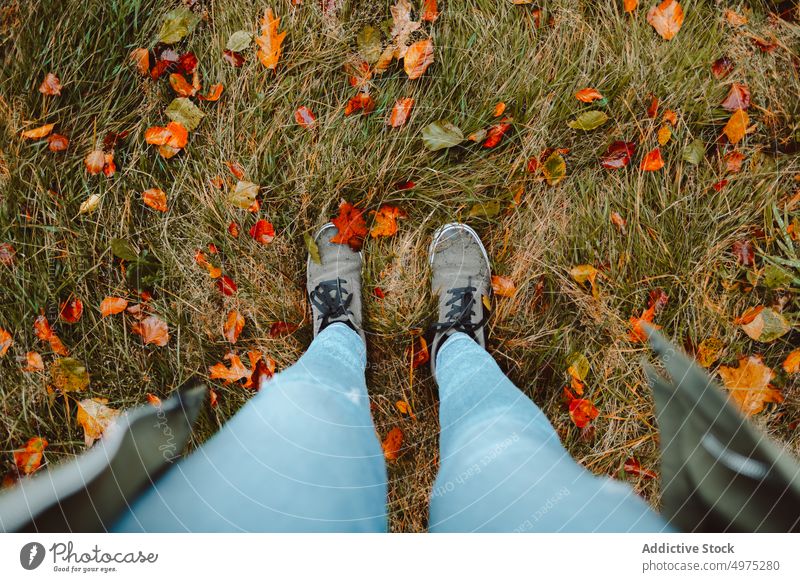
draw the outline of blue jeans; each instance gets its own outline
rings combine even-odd
[[[353,532],[386,532],[387,475],[381,446],[371,418],[365,377],[366,349],[359,336],[344,324],[333,324],[322,331],[296,365],[277,375],[202,447],[181,460],[134,502],[110,531],[178,532],[182,531]],[[434,532],[461,531],[669,531],[670,527],[627,486],[589,473],[570,457],[542,412],[504,376],[490,355],[467,336],[456,333],[439,349],[437,367],[440,398],[440,470],[431,497],[429,530]]]

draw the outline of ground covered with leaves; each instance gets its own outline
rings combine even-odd
[[[584,0],[398,0],[284,0],[271,5],[224,0],[7,0],[0,7],[0,433],[4,485],[86,450],[121,409],[159,401],[195,374],[207,378],[213,392],[193,438],[192,448],[212,434],[252,396],[259,380],[294,363],[310,342],[312,326],[303,287],[308,235],[334,217],[347,231],[340,242],[363,247],[369,385],[376,426],[389,460],[391,529],[425,531],[429,492],[437,467],[437,405],[420,332],[432,321],[435,306],[427,290],[426,250],[433,230],[445,221],[463,220],[477,229],[487,246],[496,276],[489,350],[509,376],[546,412],[572,454],[591,471],[624,479],[657,505],[658,432],[639,361],[649,357],[639,322],[650,321],[701,361],[759,426],[797,453],[800,448],[799,255],[800,28],[791,2]]]

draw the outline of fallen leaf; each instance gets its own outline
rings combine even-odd
[[[25,357],[26,365],[23,369],[23,371],[28,372],[43,372],[45,368],[43,358],[38,352],[32,351],[27,352]]]
[[[740,109],[733,113],[723,130],[723,132],[728,138],[731,143],[736,144],[743,138],[746,133],[747,128],[749,124],[749,118],[747,113],[744,110]]]
[[[401,59],[406,55],[411,35],[421,27],[420,22],[411,20],[412,5],[406,0],[398,0],[395,5],[390,7],[392,27],[390,31],[390,43],[382,53],[375,64],[374,69],[376,73],[381,73],[386,70],[391,62],[395,59]]]
[[[616,211],[611,213],[610,218],[611,222],[618,228],[620,232],[624,234],[626,229],[627,221]]]
[[[382,444],[382,446],[386,460],[390,460],[392,461],[397,460],[401,452],[404,436],[402,430],[398,427],[393,427],[388,433]]]
[[[212,388],[209,388],[209,403],[211,408],[216,408],[218,405],[218,395],[216,391]]]
[[[434,61],[434,53],[433,44],[430,39],[425,39],[416,42],[409,46],[404,56],[404,69],[409,79],[417,79],[423,75],[428,68]]]
[[[734,242],[732,246],[732,253],[736,258],[738,263],[744,266],[753,266],[754,264],[755,254],[752,241],[749,239],[742,239]]]
[[[243,64],[245,60],[245,56],[237,52],[231,51],[226,49],[223,53],[223,60],[232,66],[236,68],[240,68]]]
[[[506,103],[505,103],[501,101],[496,104],[493,111],[493,117],[499,117],[505,112],[506,108]]]
[[[261,244],[268,244],[272,242],[275,236],[275,231],[273,225],[269,222],[263,219],[260,219],[250,228],[249,233],[254,240]]]
[[[669,141],[672,135],[672,131],[668,125],[663,125],[659,130],[657,135],[657,139],[658,143],[662,146],[666,145]]]
[[[54,74],[49,72],[45,77],[39,88],[39,92],[45,95],[52,96],[57,96],[61,95],[62,86],[58,78]]]
[[[201,100],[209,102],[215,102],[219,100],[225,87],[220,83],[218,83],[211,86],[206,94],[201,94],[197,96]]]
[[[274,338],[279,337],[290,335],[299,328],[297,325],[288,322],[282,321],[278,321],[271,324],[269,335]]]
[[[114,156],[113,152],[104,154],[104,159],[103,172],[106,177],[112,177],[116,172],[116,166],[114,160]]]
[[[40,437],[32,437],[27,442],[24,447],[13,451],[14,462],[20,474],[27,475],[34,473],[38,469],[39,469],[44,458],[44,451],[48,444],[47,439]]]
[[[27,139],[40,139],[48,136],[52,131],[55,125],[56,124],[48,124],[29,130],[23,131],[20,136]]]
[[[643,323],[647,323],[655,329],[660,329],[660,326],[653,323],[655,315],[665,306],[668,301],[668,296],[662,289],[658,288],[651,291],[649,296],[647,309],[645,309],[640,317],[631,316],[629,320],[631,328],[628,337],[629,341],[636,343],[638,342],[643,343],[647,341],[647,335],[642,325]]]
[[[666,40],[671,40],[679,31],[684,20],[684,13],[680,4],[675,0],[665,0],[649,10],[646,18],[648,23],[651,24],[659,35]]]
[[[732,71],[734,67],[734,62],[726,56],[722,56],[713,62],[711,67],[714,78],[719,80],[729,75]]]
[[[157,188],[152,188],[147,190],[142,193],[142,197],[144,204],[160,212],[165,212],[168,210],[167,205],[166,193],[162,190]]]
[[[14,246],[9,243],[0,243],[0,264],[10,267],[14,264],[16,253]]]
[[[412,368],[415,369],[429,362],[430,358],[427,341],[421,336],[416,337],[412,335],[410,344],[405,351],[405,357],[410,363]]]
[[[133,49],[129,56],[130,60],[135,64],[136,68],[140,75],[147,76],[150,71],[150,66],[149,51],[145,48],[140,48]]]
[[[60,355],[65,356],[69,353],[57,335],[52,329],[47,319],[44,315],[40,315],[36,319],[33,326],[35,334],[40,340],[48,342],[53,352]]]
[[[773,35],[770,41],[757,37],[752,38],[753,43],[764,53],[771,53],[779,46],[777,40]]]
[[[238,224],[234,221],[231,221],[227,229],[230,235],[234,238],[238,238],[239,234],[239,228]]]
[[[568,365],[567,370],[568,374],[573,378],[583,382],[586,378],[590,369],[590,364],[585,355],[579,352],[573,352],[568,356],[566,361]]]
[[[620,169],[626,167],[629,163],[636,150],[636,142],[613,141],[608,147],[607,151],[601,158],[601,167],[608,169]]]
[[[779,338],[787,333],[791,330],[791,326],[783,315],[769,308],[765,308],[757,311],[753,317],[749,320],[740,324],[743,331],[752,339],[764,343],[769,343]]]
[[[312,129],[315,127],[316,119],[315,117],[309,108],[305,106],[301,106],[295,111],[294,116],[297,123],[303,127],[308,129]]]
[[[740,27],[744,25],[748,22],[747,18],[730,9],[726,9],[724,13],[725,18],[727,22],[731,25],[735,27]]]
[[[209,377],[212,379],[222,379],[227,384],[249,378],[253,372],[243,364],[239,356],[231,352],[223,358],[229,362],[228,368],[224,364],[220,362],[214,365],[209,368]]]
[[[118,297],[109,296],[104,298],[100,305],[101,316],[106,317],[110,315],[118,314],[125,310],[128,306],[128,300]]]
[[[541,167],[543,175],[550,186],[555,186],[566,177],[566,163],[563,157],[558,151],[553,151],[544,162]]]
[[[623,8],[625,13],[633,13],[638,6],[639,0],[623,0]]]
[[[151,405],[157,407],[161,407],[162,403],[161,399],[157,396],[151,393],[146,393],[145,398],[147,403]]]
[[[222,269],[214,265],[207,259],[205,255],[202,251],[198,249],[195,253],[195,262],[199,265],[205,268],[208,272],[210,278],[215,279],[219,278],[222,274]]]
[[[657,171],[664,167],[664,162],[661,156],[660,148],[655,148],[646,154],[641,163],[640,168],[643,171]]]
[[[59,152],[64,151],[68,148],[69,140],[66,136],[59,134],[53,133],[48,138],[48,147],[50,151],[55,152]]]
[[[495,295],[506,297],[513,297],[516,293],[517,289],[513,281],[509,278],[504,276],[492,275],[491,280],[492,288]]]
[[[750,104],[750,89],[745,85],[733,82],[730,87],[729,92],[724,101],[721,103],[722,107],[728,111],[733,112],[739,109],[745,110],[749,108]]]
[[[575,97],[580,101],[586,103],[590,103],[594,101],[603,99],[603,95],[596,89],[587,87],[576,92]]]
[[[145,132],[145,142],[152,145],[166,145],[178,149],[185,147],[188,141],[188,131],[183,125],[172,120],[166,127],[158,126],[149,127]]]
[[[421,20],[428,22],[435,22],[439,15],[437,4],[437,0],[423,0]]]
[[[145,344],[153,344],[161,347],[166,346],[169,341],[168,325],[161,319],[155,315],[151,315],[134,324],[131,328],[131,332],[141,336]]]
[[[511,128],[511,123],[509,123],[510,119],[505,118],[498,123],[491,126],[488,130],[486,139],[482,147],[487,148],[492,148],[497,146],[501,141],[503,137]]]
[[[398,230],[397,219],[407,217],[407,213],[397,207],[388,205],[382,205],[379,210],[375,213],[374,224],[369,234],[372,238],[393,236]]]
[[[6,329],[0,328],[0,357],[5,356],[13,342],[13,339],[11,335]]]
[[[92,398],[82,400],[77,403],[77,410],[76,421],[84,429],[85,441],[86,447],[91,447],[95,440],[100,438],[108,427],[114,423],[119,415],[121,411],[106,406],[108,399],[104,398]]]
[[[249,31],[239,30],[231,34],[226,45],[226,49],[233,52],[242,52],[248,48],[252,42],[253,36]]]
[[[662,119],[667,122],[673,127],[675,127],[678,121],[677,114],[674,110],[668,109],[663,113]]]
[[[233,191],[228,196],[228,201],[235,206],[246,210],[252,207],[255,202],[259,190],[259,186],[251,182],[239,180],[237,183]]]
[[[705,153],[705,145],[701,139],[695,139],[684,147],[682,154],[682,159],[688,163],[693,165],[697,165],[704,159]]]
[[[651,95],[651,101],[648,107],[646,112],[648,117],[652,119],[655,119],[657,115],[659,106],[659,99],[655,95]]]
[[[436,151],[447,148],[453,147],[464,141],[464,136],[461,130],[453,124],[444,120],[440,120],[427,125],[422,131],[422,139],[425,146],[432,151]]]
[[[795,374],[800,373],[800,347],[791,352],[786,358],[783,363],[783,367],[784,371],[788,374]]]
[[[367,228],[363,216],[363,211],[356,208],[348,202],[342,201],[339,208],[339,215],[335,218],[331,220],[338,230],[337,234],[331,239],[331,242],[341,244],[347,244],[355,251],[359,251],[363,243],[363,239],[367,234]]]
[[[90,376],[84,364],[74,358],[68,357],[63,357],[55,360],[50,367],[50,377],[53,387],[62,393],[85,390],[90,384]]]
[[[725,386],[730,392],[731,397],[746,416],[751,416],[762,411],[766,403],[779,403],[783,401],[783,397],[781,393],[769,384],[774,375],[773,371],[768,367],[764,365],[760,357],[753,356],[739,358],[738,367],[720,366],[719,373]]]
[[[638,460],[634,457],[630,457],[625,462],[623,468],[626,473],[637,475],[650,479],[654,479],[658,477],[657,473],[651,470],[643,468]]]
[[[66,301],[61,303],[59,315],[61,319],[67,323],[72,324],[77,323],[81,318],[83,311],[83,304],[81,300],[75,297],[71,297]]]
[[[275,17],[271,8],[267,8],[261,21],[261,34],[255,40],[258,47],[257,55],[262,65],[268,69],[273,70],[276,68],[282,53],[282,44],[286,35],[286,31],[279,32],[280,18]]]
[[[592,402],[588,400],[580,398],[574,398],[569,403],[569,415],[574,424],[579,428],[584,428],[593,420],[599,416],[599,412]]]
[[[609,119],[608,116],[605,112],[597,110],[590,110],[582,113],[573,121],[568,122],[568,126],[574,129],[578,129],[588,131],[595,129],[601,126]]]
[[[698,363],[705,368],[709,367],[721,357],[725,347],[722,341],[715,337],[710,337],[705,339],[699,344],[696,356]]]
[[[317,264],[320,265],[322,264],[321,258],[318,246],[311,235],[307,233],[304,233],[304,241],[308,251],[310,259]]]
[[[180,148],[185,147],[188,138],[188,132],[185,136],[186,139],[178,139],[183,138],[183,134],[179,130],[183,128],[186,132],[195,130],[199,125],[205,115],[191,100],[185,97],[178,97],[172,101],[165,111],[165,115],[181,127],[174,127],[172,123],[168,125],[172,134],[176,139],[176,143],[167,142],[166,145],[175,148]]]
[[[387,120],[387,124],[394,128],[398,128],[406,124],[415,102],[414,98],[406,97],[397,100],[392,109],[389,119]]]
[[[599,288],[596,281],[599,271],[591,265],[587,264],[581,264],[583,265],[578,265],[569,270],[570,275],[577,283],[582,284],[589,282],[592,290],[592,294],[595,298],[599,298]]]
[[[725,163],[727,172],[735,174],[740,172],[742,167],[743,162],[745,159],[745,155],[738,151],[734,150],[725,155],[724,158]]]
[[[169,83],[176,94],[182,97],[189,97],[194,96],[197,92],[197,88],[193,87],[193,85],[187,81],[183,75],[179,73],[172,73],[169,77]]]
[[[200,16],[195,14],[183,5],[170,11],[166,14],[158,35],[160,42],[167,44],[172,44],[181,40],[186,36],[191,33],[201,20]]]
[[[363,92],[359,92],[358,94],[350,99],[346,105],[344,112],[345,116],[348,116],[360,110],[363,115],[371,113],[375,108],[376,104],[372,96]]]
[[[230,277],[226,275],[222,275],[221,277],[217,278],[216,283],[217,287],[222,294],[226,296],[231,296],[235,294],[238,290],[236,283]]]
[[[234,309],[228,313],[225,323],[223,325],[223,335],[226,340],[232,344],[236,343],[241,332],[245,324],[245,320],[243,316],[236,311]]]

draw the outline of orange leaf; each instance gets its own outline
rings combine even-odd
[[[188,132],[184,126],[177,122],[169,122],[166,127],[156,126],[148,128],[145,132],[145,139],[148,144],[154,145],[167,146],[178,149],[185,147],[188,141]]]
[[[724,160],[726,165],[726,171],[730,173],[737,173],[741,171],[742,164],[745,158],[745,155],[738,151],[735,150],[730,152],[724,156]]]
[[[664,167],[664,162],[661,156],[660,148],[655,148],[646,154],[641,163],[640,168],[644,171],[656,171]]]
[[[190,97],[196,95],[197,89],[193,85],[188,82],[182,74],[178,73],[172,73],[169,77],[169,82],[175,93],[182,97]]]
[[[623,4],[624,10],[627,13],[632,13],[638,6],[638,4],[639,0],[623,0]]]
[[[492,288],[494,293],[499,296],[512,297],[516,294],[517,289],[514,283],[509,277],[494,275],[491,278]]]
[[[58,78],[52,73],[47,73],[42,83],[39,88],[39,92],[45,95],[56,96],[61,95],[62,86]]]
[[[211,86],[207,93],[204,95],[198,95],[198,99],[211,102],[219,101],[224,88],[223,84],[219,83]]]
[[[337,227],[338,232],[331,240],[331,242],[341,244],[347,244],[355,251],[359,251],[363,243],[363,239],[367,233],[367,228],[363,216],[363,211],[356,208],[348,202],[343,201],[340,205],[339,210],[339,214],[336,218],[332,219],[333,224]]]
[[[211,379],[222,379],[227,384],[244,379],[249,378],[252,373],[251,369],[246,368],[237,354],[231,353],[226,355],[224,359],[230,361],[230,367],[226,367],[222,362],[215,364],[209,368],[209,375]]]
[[[13,339],[11,335],[6,329],[0,328],[0,357],[4,357],[13,342]]]
[[[57,354],[65,356],[68,355],[68,351],[59,338],[52,329],[47,319],[44,315],[39,315],[34,322],[34,332],[38,338],[49,343],[52,350]]]
[[[351,98],[348,102],[345,108],[344,115],[348,116],[357,111],[361,111],[365,116],[374,110],[376,105],[374,99],[368,94],[359,91],[359,94]]]
[[[651,8],[647,14],[647,22],[651,24],[660,36],[666,40],[670,40],[677,34],[680,29],[684,19],[684,13],[680,4],[675,0],[665,0],[658,5]]]
[[[133,333],[141,336],[145,344],[154,344],[158,346],[166,346],[169,340],[169,336],[167,324],[155,315],[151,315],[136,323],[131,328]]]
[[[651,470],[643,468],[638,460],[634,457],[630,457],[625,461],[623,469],[626,473],[638,475],[649,479],[653,479],[658,477],[657,473]]]
[[[394,128],[402,127],[407,121],[415,102],[414,98],[406,97],[397,100],[394,105],[387,123]]]
[[[19,472],[24,475],[28,475],[36,471],[40,466],[43,459],[43,450],[48,446],[48,441],[41,437],[32,437],[27,442],[24,448],[13,451],[14,462]]]
[[[500,116],[505,112],[506,108],[506,104],[503,102],[498,102],[495,106],[494,110],[493,111],[493,117],[498,117]]]
[[[245,171],[243,167],[236,161],[226,161],[225,163],[231,173],[239,180],[243,180],[245,176]]]
[[[674,127],[677,123],[677,114],[674,110],[668,109],[664,111],[662,119],[666,122],[670,123],[670,125]]]
[[[91,175],[96,175],[102,172],[105,165],[105,156],[102,150],[94,150],[88,154],[84,161],[87,172]]]
[[[482,145],[485,148],[492,148],[497,146],[501,141],[503,137],[511,128],[510,118],[502,118],[500,122],[491,126],[488,131],[486,139]]]
[[[650,292],[648,307],[639,318],[633,317],[630,318],[631,329],[629,332],[629,341],[644,343],[647,339],[647,335],[641,323],[647,323],[656,329],[660,329],[660,326],[653,324],[653,320],[657,312],[661,310],[668,300],[668,296],[660,289],[656,289]]]
[[[149,61],[149,53],[147,49],[143,48],[135,48],[130,54],[130,58],[134,63],[139,74],[143,76],[147,76],[150,70]]]
[[[388,460],[397,460],[401,452],[404,436],[402,431],[399,427],[395,427],[390,430],[382,444],[385,457]]]
[[[610,219],[613,224],[623,233],[625,232],[625,228],[627,223],[625,219],[617,212],[612,212]]]
[[[245,324],[245,320],[243,316],[233,309],[228,314],[225,322],[223,326],[223,335],[228,342],[235,344]]]
[[[412,368],[414,369],[418,368],[428,362],[430,358],[427,342],[423,336],[416,337],[412,335],[411,343],[407,348],[405,352],[405,357],[410,360]]]
[[[60,308],[60,318],[64,321],[70,324],[77,323],[81,318],[83,310],[83,305],[81,300],[71,296],[67,301],[61,303]]]
[[[439,14],[437,4],[437,0],[423,0],[421,21],[434,22],[438,18]]]
[[[305,128],[313,129],[315,125],[316,119],[315,117],[309,108],[305,106],[301,106],[295,111],[294,116],[298,124]]]
[[[738,325],[745,325],[751,323],[764,309],[764,305],[757,305],[759,306],[752,307],[748,309],[739,317],[734,319],[734,323]]]
[[[575,93],[575,97],[580,101],[586,103],[590,103],[596,100],[603,99],[603,95],[595,88],[585,88],[580,90]]]
[[[747,113],[743,109],[739,109],[734,112],[724,128],[723,133],[727,136],[731,143],[736,144],[745,136],[749,122],[749,118]]]
[[[404,57],[404,69],[409,78],[413,80],[422,76],[430,65],[434,62],[434,53],[433,44],[430,39],[425,39],[416,42],[409,46]]]
[[[287,33],[284,31],[279,33],[280,18],[275,17],[271,8],[267,8],[261,21],[261,35],[255,38],[258,48],[257,55],[264,67],[273,70],[275,69],[282,53],[282,44]]]
[[[22,137],[28,139],[40,139],[49,135],[52,131],[55,125],[56,124],[47,124],[30,130],[24,131],[21,134]]]
[[[743,16],[732,10],[726,9],[724,14],[725,18],[729,24],[735,27],[739,27],[747,24],[748,20],[745,16]]]
[[[570,400],[569,407],[569,415],[575,425],[579,428],[583,428],[599,415],[598,409],[589,400],[578,398]]]
[[[101,302],[100,307],[102,317],[106,317],[110,315],[118,314],[125,310],[128,305],[128,301],[124,298],[108,296]]]
[[[264,244],[268,244],[272,242],[275,236],[275,231],[273,225],[269,222],[263,219],[260,219],[253,225],[249,231],[250,236],[259,243]]]
[[[667,144],[672,136],[672,132],[669,125],[665,125],[661,126],[657,134],[657,138],[658,144],[662,146]]]
[[[167,205],[166,195],[164,191],[157,188],[151,188],[143,192],[142,195],[143,202],[148,206],[160,212],[165,212],[168,210]]]
[[[783,368],[786,373],[791,374],[795,374],[800,373],[800,348],[796,349],[787,356],[783,364]]]
[[[76,421],[84,429],[85,441],[85,446],[91,447],[95,440],[101,437],[107,428],[116,420],[121,411],[106,406],[108,399],[104,398],[88,398],[78,402]]]
[[[53,133],[48,138],[48,148],[53,152],[58,152],[63,151],[67,149],[69,144],[69,140],[66,136],[59,134]]]
[[[388,205],[383,205],[375,215],[375,223],[370,232],[372,238],[393,236],[398,231],[397,219],[407,217],[406,212],[396,207]]]
[[[112,153],[104,154],[104,161],[103,172],[106,177],[112,177],[116,172],[116,166],[114,162],[113,151]]]
[[[26,372],[40,372],[44,371],[44,364],[42,356],[38,352],[32,351],[26,352],[26,367],[22,369]]]
[[[213,279],[219,278],[222,274],[221,268],[215,266],[207,260],[206,256],[202,251],[198,249],[195,253],[195,259],[196,263],[203,267],[207,269],[209,276]]]
[[[779,403],[783,401],[783,397],[781,393],[769,384],[774,375],[773,371],[762,363],[761,359],[757,356],[741,357],[737,368],[720,366],[719,372],[725,386],[731,393],[731,397],[745,415],[749,416],[762,412],[765,404],[770,402]]]
[[[161,406],[162,401],[159,397],[151,393],[146,393],[145,398],[148,404],[157,407]]]

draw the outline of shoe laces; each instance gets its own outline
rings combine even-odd
[[[445,315],[446,321],[435,323],[431,328],[434,333],[445,331],[461,331],[476,340],[475,332],[486,324],[489,314],[485,311],[480,321],[473,323],[472,319],[475,315],[476,300],[475,293],[477,289],[468,282],[468,286],[451,288],[446,291],[452,296],[445,304],[449,309]]]
[[[350,316],[352,313],[349,308],[354,296],[343,287],[348,281],[338,278],[320,282],[309,295],[310,300],[320,313],[318,317],[322,321],[320,330],[333,321],[339,321],[343,318],[349,322]]]

